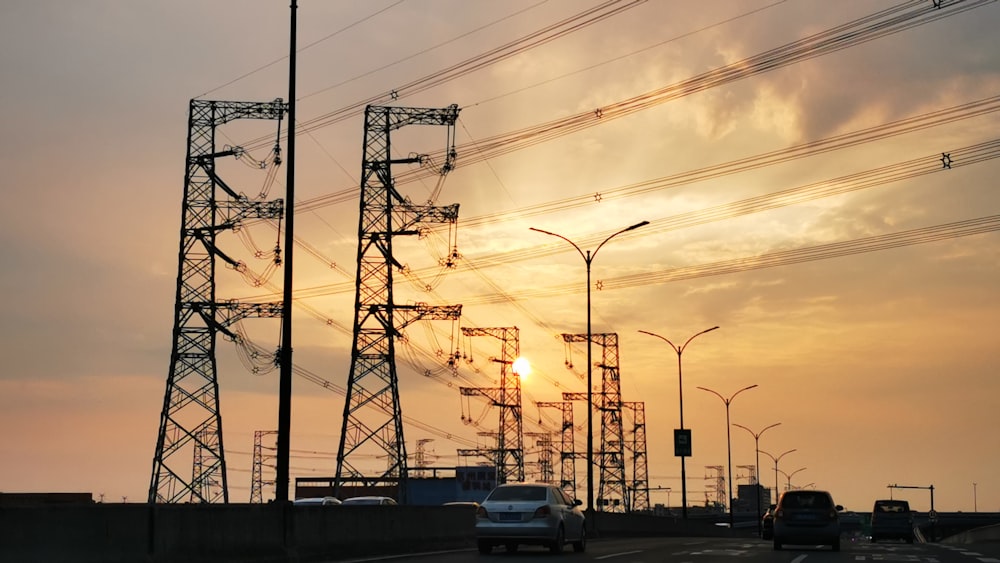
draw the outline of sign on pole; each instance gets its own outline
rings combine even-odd
[[[692,457],[691,429],[674,429],[674,441],[675,457]]]

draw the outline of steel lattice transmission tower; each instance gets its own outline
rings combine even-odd
[[[238,119],[279,120],[287,112],[287,105],[279,99],[271,102],[243,102],[191,100],[190,107],[184,193],[171,357],[153,464],[148,501],[169,503],[190,502],[208,503],[229,501],[217,380],[216,343],[219,332],[234,341],[240,338],[227,327],[245,317],[281,317],[281,304],[241,304],[234,301],[219,301],[216,296],[216,259],[221,258],[236,268],[241,265],[221,251],[215,240],[221,231],[238,229],[248,219],[280,219],[284,211],[284,200],[262,201],[251,200],[229,187],[216,173],[216,159],[243,155],[240,148],[216,149],[216,127]],[[194,471],[187,477],[194,458]]]
[[[629,509],[633,511],[650,510],[649,498],[648,465],[644,402],[623,402],[623,408],[633,411],[633,418],[632,439],[626,441],[626,448],[632,452],[632,478],[629,486],[631,505]]]
[[[705,466],[705,470],[711,470],[715,472],[715,476],[708,475],[704,476],[707,483],[706,488],[706,500],[711,492],[715,492],[715,503],[719,506],[729,507],[728,503],[724,502],[727,495],[726,490],[725,466]]]
[[[362,165],[355,310],[351,360],[335,476],[335,494],[339,496],[341,486],[347,481],[366,485],[395,482],[398,486],[398,498],[405,503],[407,462],[395,356],[395,342],[404,327],[417,320],[459,319],[462,306],[399,305],[393,300],[393,269],[403,267],[393,252],[393,237],[420,235],[422,223],[456,223],[458,214],[458,204],[441,207],[415,204],[396,190],[392,174],[392,165],[422,163],[424,156],[392,159],[391,133],[405,126],[418,125],[445,126],[447,131],[446,161],[440,171],[442,177],[454,167],[455,124],[459,111],[457,104],[441,109],[370,106],[365,109],[364,153]],[[386,457],[387,465],[381,475],[365,475],[361,460],[369,448]]]
[[[597,399],[596,407],[601,413],[601,450],[595,453],[599,458],[600,474],[599,489],[597,500],[598,509],[607,512],[625,512],[630,507],[625,472],[625,446],[622,419],[622,403],[620,385],[619,354],[618,336],[615,332],[592,334],[592,342],[602,347],[602,387],[600,393],[596,393]],[[587,342],[588,334],[561,334],[566,343]],[[580,401],[587,401],[587,393],[563,393],[563,400]]]
[[[560,458],[561,462],[560,477],[560,487],[565,491],[576,497],[576,472],[575,459],[580,458],[585,459],[585,454],[575,453],[573,409],[571,401],[557,401],[555,402],[537,402],[536,406],[540,408],[550,407],[559,409],[562,414],[561,421]]]
[[[460,387],[460,393],[464,396],[483,396],[490,400],[493,406],[499,407],[499,427],[495,457],[498,484],[525,481],[523,438],[523,427],[520,377],[513,369],[513,363],[519,356],[519,331],[518,327],[474,328],[462,327],[463,336],[491,336],[501,340],[501,356],[492,360],[500,364],[500,388],[480,388]]]
[[[263,503],[263,494],[262,490],[264,485],[274,485],[274,479],[265,481],[263,478],[263,469],[267,460],[272,460],[276,457],[273,453],[269,455],[264,453],[263,436],[277,436],[278,431],[263,431],[257,430],[254,434],[253,463],[251,477],[251,490],[249,502],[259,504]],[[266,449],[275,450],[273,446]]]
[[[536,438],[535,445],[538,449],[538,460],[537,464],[539,477],[538,481],[544,483],[555,484],[554,470],[552,466],[552,453],[554,444],[550,432],[525,432],[523,436]]]

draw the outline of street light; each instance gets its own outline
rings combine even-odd
[[[775,497],[779,496],[778,469],[778,463],[784,456],[798,450],[796,449],[793,449],[786,451],[776,457],[766,451],[760,450],[760,453],[763,453],[768,456],[774,461],[775,465],[775,480],[776,484],[775,489]]]
[[[725,406],[726,411],[727,433],[727,448],[728,470],[728,495],[729,519],[730,529],[734,528],[734,519],[732,485],[732,472],[730,422],[730,413],[729,408],[731,403],[736,396],[743,392],[757,387],[759,385],[755,384],[750,386],[740,389],[728,398],[711,389],[704,387],[697,387],[697,388],[714,394],[722,400]]]
[[[786,483],[786,491],[791,490],[791,478],[799,472],[808,468],[802,467],[790,473],[787,473],[781,470],[778,471],[786,477],[787,482]]]
[[[756,463],[755,467],[756,479],[757,514],[758,536],[762,536],[762,523],[761,519],[763,514],[761,510],[760,469],[759,460],[759,438],[766,430],[780,425],[780,422],[769,425],[758,432],[756,432],[745,426],[735,423],[732,425],[741,428],[749,432],[755,438]]]
[[[658,338],[666,342],[673,348],[677,355],[678,361],[679,399],[680,431],[684,431],[683,408],[683,390],[681,360],[682,353],[689,343],[696,337],[700,335],[720,328],[718,325],[695,334],[688,339],[684,344],[679,347],[675,346],[670,340],[662,336],[648,331],[640,330],[639,332]],[[687,499],[685,455],[680,455],[681,459],[682,500],[682,515],[683,519],[687,520]]]
[[[603,245],[616,236],[649,224],[649,221],[643,221],[614,233],[603,240],[592,253],[588,249],[585,253],[578,245],[569,239],[559,234],[531,227],[531,230],[559,238],[571,244],[584,260],[586,267],[587,305],[587,439],[587,450],[586,454],[587,468],[587,512],[591,514],[594,510],[593,499],[594,488],[593,481],[593,430],[592,371],[592,363],[591,293],[591,264],[597,253]]]

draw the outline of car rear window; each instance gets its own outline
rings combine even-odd
[[[879,501],[875,503],[874,512],[885,513],[904,513],[909,512],[908,502],[904,501]]]
[[[831,508],[832,504],[828,495],[817,493],[801,492],[797,492],[792,494],[786,494],[781,503],[783,508],[802,508],[825,509]]]
[[[487,500],[504,501],[545,501],[547,498],[547,489],[543,487],[515,486],[496,488]]]

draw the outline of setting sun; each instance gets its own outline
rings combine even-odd
[[[529,361],[523,357],[519,357],[513,362],[512,367],[514,373],[523,378],[531,374],[531,367]]]

